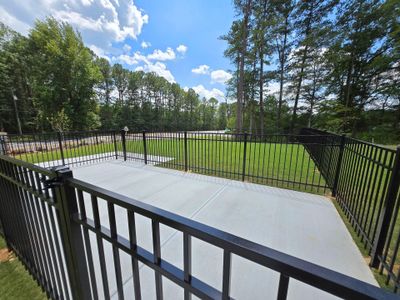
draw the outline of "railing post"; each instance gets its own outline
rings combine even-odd
[[[122,144],[123,156],[125,162],[127,160],[126,145],[126,132],[125,130],[121,130],[121,140]]]
[[[189,171],[188,170],[188,162],[187,145],[187,131],[185,131],[184,134],[184,160],[185,172]]]
[[[62,161],[62,165],[65,166],[65,161],[63,149],[62,142],[62,137],[63,139],[61,132],[60,133],[58,130],[57,135],[60,151],[61,159]]]
[[[115,129],[112,133],[112,135],[114,146],[115,154],[115,158],[118,159],[117,143],[116,138],[116,133]]]
[[[142,136],[143,134],[143,139],[144,155],[144,161],[146,165],[147,163],[147,148],[146,137],[146,133],[143,129]]]
[[[341,165],[342,165],[342,161],[345,145],[346,137],[343,133],[341,136],[338,160],[337,162],[334,181],[332,188],[332,196],[335,197],[336,197],[338,184],[339,180]]]
[[[248,134],[247,132],[244,132],[244,145],[243,158],[243,162],[242,177],[242,181],[245,181],[245,177],[246,163],[247,144],[247,140]]]
[[[73,216],[78,214],[78,208],[75,190],[65,181],[73,177],[72,171],[67,167],[57,167],[53,169],[57,177],[56,185],[54,183],[56,201],[60,232],[65,258],[66,265],[73,299],[92,299],[91,293],[89,275],[85,255],[85,249],[82,235],[80,225],[72,220]]]
[[[399,190],[400,182],[400,146],[398,146],[396,153],[393,167],[390,181],[386,195],[385,201],[378,220],[377,226],[377,230],[374,241],[375,241],[372,251],[370,266],[374,268],[378,268],[380,264],[380,256],[382,255],[386,241],[391,221],[393,216],[393,212],[396,200],[397,194]]]

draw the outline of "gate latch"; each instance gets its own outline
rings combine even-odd
[[[43,189],[48,189],[56,187],[61,185],[62,184],[61,179],[62,178],[56,177],[50,179],[46,179],[46,177],[42,177],[41,182],[43,182]]]

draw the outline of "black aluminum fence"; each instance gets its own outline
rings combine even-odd
[[[59,165],[74,165],[116,158],[139,161],[163,167],[238,180],[322,194],[327,192],[333,187],[318,167],[313,157],[309,155],[308,148],[323,148],[326,153],[333,153],[332,148],[337,149],[340,141],[332,140],[330,144],[326,143],[327,136],[273,135],[211,133],[201,132],[150,132],[130,133],[110,131],[108,132],[96,132],[23,135],[10,135],[4,138],[2,144],[5,151],[10,156],[47,167]],[[328,169],[337,169],[337,159],[332,155],[328,155],[324,163]]]
[[[185,299],[190,299],[192,295],[205,299],[231,299],[230,284],[233,273],[231,266],[233,257],[238,256],[280,273],[275,292],[277,299],[286,299],[291,280],[299,281],[336,296],[347,299],[398,299],[398,297],[379,288],[333,271],[191,220],[112,192],[103,189],[73,178],[72,172],[67,167],[49,170],[1,154],[0,159],[0,217],[4,226],[4,234],[8,245],[16,254],[51,299],[110,299],[110,281],[115,282],[118,299],[133,297],[125,292],[122,271],[131,270],[135,299],[141,299],[143,279],[138,271],[139,262],[154,271],[154,277],[145,278],[154,285],[157,299],[163,299],[163,284],[167,278],[181,288]],[[222,249],[222,289],[215,288],[193,275],[191,269],[193,257],[192,244],[193,238]],[[183,250],[182,268],[170,263],[165,259],[161,250],[160,235],[160,226],[167,226],[180,233],[183,237],[181,246]],[[140,217],[150,219],[151,229],[152,250],[148,250],[137,242],[138,231],[135,220]],[[121,233],[121,215],[125,215],[128,235]],[[113,259],[106,260],[106,247],[111,247]],[[128,255],[130,264],[122,263],[121,255]],[[99,263],[100,272],[95,272],[95,261]],[[208,272],[216,272],[214,265]]]
[[[343,136],[339,136],[328,132],[312,129],[303,129],[301,135],[309,135],[305,140],[314,136],[326,136],[325,142],[329,144],[333,141],[340,141],[340,147],[328,148],[334,152],[332,156],[338,161],[338,169],[332,170],[326,163],[326,155],[325,150],[317,145],[311,147],[305,146],[329,184],[333,187],[333,194],[364,246],[371,256],[371,266],[379,269],[380,273],[386,275],[386,284],[392,284],[396,292],[400,286],[400,255],[399,251],[400,241],[400,215],[399,211],[400,201],[400,148],[394,150]]]
[[[307,143],[298,135],[274,135],[236,134],[193,132],[155,133],[131,133],[123,134],[124,151],[126,160],[138,160],[164,167],[238,180],[318,193],[326,193],[331,187],[320,172],[313,159],[306,150],[307,146],[312,147],[316,146],[327,148],[340,146],[333,143],[329,145],[321,141],[321,137],[308,137]],[[325,162],[331,168],[337,168],[333,159]]]
[[[205,132],[145,132],[133,133],[122,131],[56,133],[0,136],[0,149],[9,156],[46,167],[61,165],[73,165],[91,163],[105,160],[118,159],[143,162],[146,164],[232,179],[322,194],[332,192],[372,258],[371,264],[387,276],[387,283],[392,285],[396,291],[400,285],[400,252],[399,189],[399,151],[314,129],[303,129],[299,135],[272,135],[209,133]]]
[[[89,131],[87,132],[44,133],[19,135],[12,134],[4,136],[0,136],[0,148],[3,149],[3,153],[18,159],[37,164],[44,167],[51,167],[61,165],[77,165],[96,162],[108,159],[117,159],[117,147],[121,140],[120,133],[116,134],[115,131]]]

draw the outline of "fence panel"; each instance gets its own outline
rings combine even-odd
[[[76,132],[54,133],[45,133],[18,135],[8,135],[4,137],[5,145],[5,154],[15,158],[39,165],[48,168],[61,165],[78,165],[110,159],[115,159],[117,154],[115,132],[109,131],[92,131],[90,132]]]
[[[400,273],[398,265],[400,261],[399,247],[400,243],[399,197],[397,192],[400,183],[399,176],[395,174],[399,171],[399,167],[395,165],[396,151],[391,149],[347,137],[341,137],[332,133],[313,129],[303,129],[301,133],[310,137],[328,136],[332,139],[343,139],[341,153],[336,150],[341,156],[338,160],[338,168],[336,184],[334,194],[339,204],[364,246],[371,255],[371,265],[378,268],[381,274],[387,275],[387,284],[391,283],[396,291],[399,287],[399,277]],[[307,147],[307,150],[316,162],[327,181],[331,183],[334,176],[333,170],[326,168],[322,161],[327,158],[320,157],[321,148]],[[392,193],[390,206],[386,209],[388,194]],[[382,224],[382,218],[386,218],[386,224]],[[335,153],[334,158],[339,156]]]
[[[285,299],[293,279],[312,286],[342,298],[351,299],[393,299],[397,297],[378,288],[355,279],[318,266],[208,226],[101,188],[76,179],[70,179],[66,183],[76,191],[80,213],[75,215],[73,219],[86,232],[85,237],[86,249],[90,249],[88,264],[91,271],[90,277],[96,277],[94,293],[100,298],[108,299],[117,296],[122,299],[134,294],[136,299],[146,298],[163,299],[166,281],[174,283],[187,300],[193,295],[202,299],[232,299],[230,280],[233,275],[232,262],[237,256],[277,272],[281,275],[277,280],[277,291],[270,291],[279,299]],[[221,262],[217,265],[223,269],[219,272],[215,263],[208,271],[221,273],[221,287],[215,287],[192,274],[192,261],[202,257],[192,257],[196,253],[191,249],[195,239],[222,250]],[[173,242],[182,243],[182,263],[174,264],[164,257],[160,236],[165,232],[167,226],[174,236],[180,235],[183,239],[174,239]],[[98,259],[99,268],[90,267],[93,263],[92,255]],[[146,235],[148,243],[139,242],[137,236]],[[149,225],[149,234],[144,233],[143,220]],[[179,292],[174,289],[174,295],[178,298]],[[139,262],[144,264],[139,273]],[[113,256],[112,262],[106,257]]]
[[[51,299],[72,299],[70,283],[65,258],[64,245],[61,238],[60,217],[60,209],[53,189],[47,189],[42,181],[54,178],[55,173],[36,166],[20,163],[15,160],[1,156],[0,161],[0,216],[3,226],[4,234],[8,247],[12,249],[17,256],[46,293]]]
[[[396,295],[385,292],[379,288],[344,275],[194,221],[73,178],[70,170],[64,167],[51,170],[5,156],[0,156],[0,216],[7,244],[16,254],[51,299],[93,299],[117,297],[121,299],[133,295],[126,291],[126,272],[131,271],[130,283],[134,290],[135,298],[140,300],[144,291],[140,286],[147,280],[146,287],[154,286],[156,298],[161,300],[165,292],[163,285],[167,279],[179,286],[187,300],[193,295],[203,299],[231,299],[230,279],[233,275],[232,261],[238,256],[280,274],[275,292],[278,299],[285,299],[293,279],[339,297],[349,299],[397,299]],[[192,262],[194,253],[192,247],[194,238],[222,251],[221,287],[215,287],[203,281],[192,273]],[[162,229],[166,226],[174,232],[182,235],[183,264],[170,262],[163,256],[161,240]],[[144,234],[143,227],[136,221],[140,218],[149,220],[151,234],[145,235],[150,241],[150,248],[139,241],[138,237]],[[143,272],[139,272],[139,262],[154,272],[154,276],[143,278]],[[215,273],[214,264],[208,271]]]

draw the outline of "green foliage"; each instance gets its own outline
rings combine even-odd
[[[60,23],[54,19],[48,18],[45,22],[37,21],[34,29],[30,32],[29,39],[30,59],[32,67],[31,73],[32,79],[33,99],[35,107],[41,112],[39,121],[42,127],[46,127],[46,123],[59,116],[64,120],[70,121],[70,128],[79,130],[88,129],[91,121],[88,117],[89,113],[96,109],[96,104],[94,88],[100,77],[100,73],[98,68],[94,62],[94,58],[91,52],[85,47],[79,34],[75,32],[71,26],[65,23]]]
[[[222,129],[218,125],[225,125],[223,114],[217,115],[218,105],[217,99],[200,99],[193,89],[185,91],[176,83],[171,83],[154,73],[135,72],[127,70],[120,64],[111,65],[107,59],[98,57],[84,45],[78,32],[66,23],[61,23],[52,18],[48,18],[44,21],[37,21],[27,38],[22,36],[0,23],[0,129],[12,132],[19,131],[17,119],[21,120],[21,131],[43,131],[52,130],[61,131],[72,130],[117,129],[126,126],[133,130],[153,129],[158,130],[177,130]]]
[[[238,18],[234,20],[228,34],[222,37],[228,44],[225,54],[231,61],[234,68],[228,88],[228,96],[235,101],[244,90],[243,111],[236,109],[234,118],[244,118],[243,125],[248,130],[265,132],[271,130],[282,132],[292,131],[304,127],[317,127],[370,139],[372,135],[383,142],[392,139],[391,143],[399,142],[400,122],[400,25],[399,20],[400,2],[395,0],[378,1],[374,0],[313,0],[309,1],[291,0],[285,1],[263,0],[234,1],[235,8],[238,12]],[[381,111],[396,117],[392,118],[369,118],[369,115]],[[279,87],[274,93],[269,92],[270,85]],[[243,27],[246,22],[249,35],[244,34]],[[243,56],[245,64],[243,73],[240,63]],[[266,94],[272,95],[274,99],[265,99]],[[267,101],[276,103],[268,108]],[[381,140],[378,135],[386,135]],[[247,45],[244,52],[242,45]],[[250,14],[246,9],[250,6]]]

